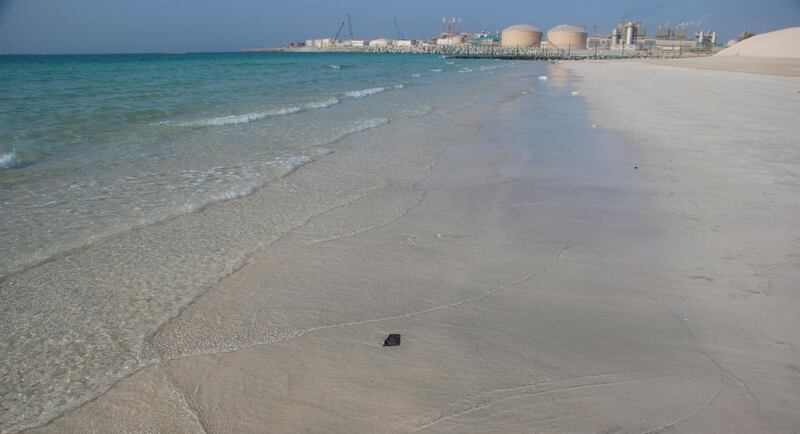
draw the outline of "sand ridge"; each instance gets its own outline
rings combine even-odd
[[[733,56],[766,58],[781,58],[800,59],[800,27],[793,27],[756,35],[735,44],[717,53],[714,57],[728,57]]]

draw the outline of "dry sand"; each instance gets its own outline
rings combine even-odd
[[[745,413],[762,419],[766,424],[749,432],[797,432],[800,422],[800,372],[797,361],[800,354],[800,336],[795,332],[800,326],[800,295],[796,283],[800,277],[800,192],[800,126],[796,120],[800,109],[800,79],[719,71],[715,72],[649,65],[587,64],[568,65],[580,77],[578,87],[584,90],[598,124],[620,131],[638,146],[647,183],[657,189],[656,205],[670,221],[670,242],[664,257],[673,271],[652,280],[664,283],[664,294],[675,296],[673,309],[684,316],[700,351],[712,358],[736,390],[725,389],[722,396],[740,393],[748,410],[737,415],[719,401],[682,430],[686,432],[731,432],[736,429],[721,422],[716,426],[708,417],[719,411],[732,419],[746,418]],[[678,282],[681,274],[701,284],[688,285]]]
[[[719,57],[739,56],[746,57],[787,58],[800,59],[800,27],[794,27],[757,35],[756,35],[733,45],[718,53],[714,56]]]
[[[715,71],[721,71],[780,76],[791,77],[800,77],[800,59],[783,58],[731,57],[705,57],[674,59],[638,59],[630,63],[670,66]]]
[[[533,68],[498,94],[438,120],[472,133],[439,156],[428,177],[412,185],[396,183],[388,174],[383,187],[312,219],[249,261],[249,265],[220,283],[152,337],[147,351],[162,361],[119,382],[104,395],[33,432],[506,432],[653,433],[658,432],[795,433],[800,425],[800,295],[795,286],[800,277],[800,151],[797,146],[800,80],[647,65],[587,62],[568,65],[582,77],[574,84],[594,110],[588,119],[583,98],[570,97],[569,76],[552,66],[547,84],[535,80],[543,71]],[[357,144],[293,174],[287,181],[296,185],[323,184],[327,176],[360,176],[356,168],[380,174],[381,154],[373,153],[373,133],[365,133]],[[388,125],[380,134],[397,134],[397,144],[416,144],[441,125],[422,125],[417,136],[402,125]],[[404,335],[401,347],[382,348],[383,337],[394,332]]]

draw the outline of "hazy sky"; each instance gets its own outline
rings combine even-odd
[[[351,13],[354,33],[356,38],[395,37],[393,18],[397,17],[405,37],[426,38],[438,33],[442,16],[462,17],[465,27],[473,31],[484,30],[495,31],[516,23],[534,24],[544,30],[561,23],[585,26],[591,33],[593,25],[597,25],[598,33],[607,33],[619,19],[643,21],[651,35],[659,23],[702,22],[689,30],[704,28],[719,30],[724,41],[746,30],[760,32],[800,25],[800,0],[562,0],[548,1],[526,0],[421,0],[387,1],[341,0],[0,0],[0,53],[68,53],[198,51],[225,51],[248,47],[278,46],[312,37],[332,37],[347,13]]]

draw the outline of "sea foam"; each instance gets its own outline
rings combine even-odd
[[[305,105],[306,108],[311,109],[320,109],[329,107],[341,103],[337,98],[331,97],[331,98],[324,100],[316,102],[309,103]]]
[[[355,122],[344,134],[352,134],[365,131],[371,129],[376,128],[389,123],[389,119],[385,118],[375,118],[371,119],[368,119]]]
[[[184,127],[191,127],[196,128],[241,124],[253,122],[272,117],[288,115],[298,113],[309,110],[326,108],[341,103],[337,98],[332,97],[327,99],[296,106],[281,107],[261,112],[255,112],[238,115],[234,115],[204,119],[179,123],[177,125]],[[167,121],[159,124],[171,124],[172,122]]]
[[[19,163],[19,157],[15,150],[12,149],[10,152],[0,153],[0,169],[8,169],[16,167]]]
[[[345,92],[345,96],[352,98],[361,98],[380,93],[384,92],[386,89],[383,87],[372,88],[352,91]]]

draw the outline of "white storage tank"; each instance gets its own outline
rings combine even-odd
[[[538,48],[541,46],[542,38],[542,31],[531,25],[520,24],[509,27],[502,31],[501,40],[501,46],[506,47],[528,48],[533,47]]]
[[[548,48],[553,48],[567,50],[585,50],[587,47],[587,42],[588,36],[586,31],[579,27],[571,25],[560,25],[550,29],[547,33],[547,39],[546,39]]]

